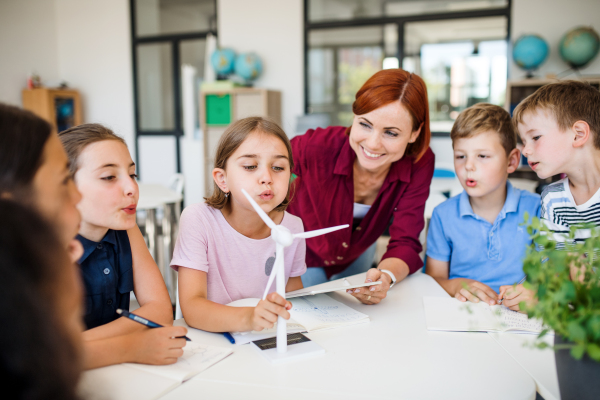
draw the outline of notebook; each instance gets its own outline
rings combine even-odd
[[[189,379],[227,357],[232,353],[231,349],[204,345],[189,341],[184,348],[184,355],[174,364],[161,366],[126,363],[85,371],[79,384],[78,391],[81,398],[94,400],[107,399],[115,400],[128,399],[151,400],[160,397]]]
[[[538,334],[545,328],[540,320],[528,318],[526,314],[511,310],[502,305],[491,306],[483,302],[476,303],[462,302],[454,298],[436,297],[423,297],[427,329],[441,331],[475,331]]]
[[[291,318],[287,322],[287,333],[310,332],[370,322],[368,315],[359,312],[332,298],[325,294],[318,294],[309,296],[294,298],[292,302],[292,308],[290,311]],[[276,323],[273,328],[261,331],[239,332],[232,332],[231,334],[235,340],[236,344],[245,344],[253,341],[272,337],[276,336]],[[259,299],[251,298],[253,299],[246,299],[238,300],[228,304],[229,306],[244,307],[255,307]]]

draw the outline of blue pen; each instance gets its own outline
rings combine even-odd
[[[150,328],[159,328],[164,327],[161,325],[156,323],[137,315],[121,309],[117,309],[116,311],[117,313],[134,321],[144,325]],[[187,336],[179,337],[180,338],[184,338],[188,341],[192,341]]]
[[[222,334],[229,340],[231,344],[235,344],[235,340],[232,335],[228,332],[223,332]]]

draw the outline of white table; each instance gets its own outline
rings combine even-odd
[[[165,204],[172,204],[181,202],[183,198],[182,195],[161,184],[154,184],[142,183],[138,183],[139,189],[139,195],[138,208],[143,209],[153,209],[161,206]]]
[[[460,333],[430,332],[426,330],[422,296],[449,296],[428,274],[416,273],[393,288],[381,304],[374,306],[363,305],[345,292],[330,294],[333,298],[369,315],[372,321],[367,324],[306,334],[328,351],[325,355],[282,365],[273,366],[249,345],[233,346],[221,335],[190,329],[188,336],[202,343],[233,348],[235,353],[208,370],[198,375],[166,395],[164,399],[301,399],[322,400],[343,399],[481,399],[534,399],[536,392],[535,382],[524,369],[486,333]],[[364,273],[348,278],[351,283],[364,281]],[[176,325],[185,325],[184,320],[177,320]]]
[[[549,348],[543,349],[532,348],[528,345],[534,341],[535,336],[529,335],[506,334],[488,333],[492,338],[527,371],[534,380],[536,384],[538,393],[546,400],[560,400],[560,394],[554,354],[553,350]],[[552,345],[554,340],[554,336],[546,336],[543,340]]]
[[[181,207],[182,195],[160,184],[149,184],[139,183],[139,199],[137,208],[146,212],[145,229],[148,239],[148,246],[149,250],[160,270],[170,295],[173,305],[176,298],[176,275],[169,266],[166,259],[170,260],[173,252],[178,228],[178,224],[181,211]],[[164,212],[161,223],[163,244],[164,248],[159,250],[159,237],[157,227],[156,214],[157,208],[162,208]],[[167,254],[163,254],[165,250]]]

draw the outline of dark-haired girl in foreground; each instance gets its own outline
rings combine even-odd
[[[3,383],[2,392],[7,398],[32,400],[51,399],[76,399],[75,389],[81,371],[82,289],[78,271],[52,228],[32,211],[12,201],[0,200],[0,305],[0,374]]]
[[[61,244],[70,251],[72,260],[77,260],[81,255],[83,249],[75,239],[80,221],[80,216],[76,206],[81,197],[75,186],[70,174],[68,159],[57,135],[53,133],[50,124],[32,113],[9,105],[0,104],[0,198],[10,199],[35,210],[57,230]]]

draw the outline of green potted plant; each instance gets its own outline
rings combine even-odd
[[[528,224],[529,216],[525,215],[525,224],[533,240],[527,251],[523,268],[527,278],[524,286],[537,291],[537,301],[533,304],[520,303],[520,307],[527,311],[529,317],[542,319],[547,326],[555,332],[555,355],[561,396],[562,400],[575,399],[600,398],[600,269],[600,229],[593,226],[578,227],[591,230],[591,238],[579,243],[574,242],[576,227],[572,228],[563,248],[558,249],[550,231],[536,217]],[[537,346],[541,348],[547,347],[546,342],[538,341]],[[548,332],[543,331],[538,337],[540,338]]]

